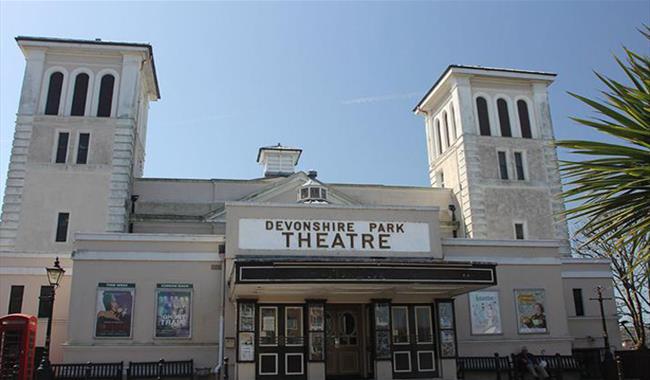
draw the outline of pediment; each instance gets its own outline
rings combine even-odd
[[[302,185],[311,180],[328,189],[328,201],[330,204],[343,205],[360,205],[360,202],[338,191],[331,189],[326,184],[314,179],[309,178],[304,172],[298,172],[280,181],[278,181],[267,187],[247,195],[237,200],[242,202],[292,204],[297,202],[298,192]],[[225,221],[225,207],[218,208],[205,215],[205,221],[210,222]]]

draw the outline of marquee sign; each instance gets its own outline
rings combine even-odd
[[[425,223],[382,221],[347,221],[325,220],[265,219],[239,219],[239,248],[253,250],[312,250],[335,251],[375,251],[398,252],[430,252],[429,224]]]

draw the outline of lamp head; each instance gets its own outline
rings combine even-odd
[[[53,267],[47,267],[46,270],[49,284],[55,288],[59,286],[59,284],[63,277],[65,271],[60,265],[59,259],[60,258],[56,257]]]

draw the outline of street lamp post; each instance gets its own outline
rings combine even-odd
[[[37,380],[50,380],[54,378],[49,358],[50,352],[50,348],[51,334],[55,295],[55,291],[64,275],[65,271],[60,265],[58,257],[54,261],[54,266],[45,268],[46,270],[48,281],[52,289],[50,295],[40,296],[40,300],[49,302],[49,315],[46,332],[45,346],[39,367],[36,370],[36,376]]]
[[[603,369],[604,374],[606,379],[616,379],[616,375],[613,357],[610,348],[609,339],[603,303],[604,300],[610,300],[613,298],[603,298],[603,286],[597,286],[596,289],[597,294],[597,298],[590,298],[590,300],[595,300],[599,302],[599,306],[600,310],[603,333],[604,352]]]

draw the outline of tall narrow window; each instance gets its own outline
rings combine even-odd
[[[450,145],[450,136],[449,132],[450,132],[448,121],[448,116],[446,112],[445,112],[443,117],[445,130],[446,146],[447,147],[451,146]]]
[[[407,344],[410,342],[408,312],[408,308],[405,306],[392,306],[392,318],[393,340],[393,344]]]
[[[521,134],[523,138],[532,138],[532,133],[527,103],[523,100],[519,100],[517,103],[518,114],[521,128]]]
[[[497,106],[500,126],[501,136],[507,137],[511,137],[512,135],[507,103],[506,100],[501,98],[497,100]]]
[[[582,289],[580,288],[575,288],[571,291],[573,291],[573,295],[575,310],[575,315],[578,316],[584,316],[584,309],[583,300]]]
[[[74,87],[72,104],[71,111],[71,116],[84,116],[85,112],[86,102],[89,80],[89,75],[85,73],[81,73],[76,76]]]
[[[54,291],[54,287],[49,285],[45,285],[40,287],[40,293],[38,311],[38,318],[51,318],[51,309],[52,295]]]
[[[488,107],[486,99],[482,97],[478,97],[476,100],[476,104],[477,108],[479,124],[480,134],[484,136],[491,136],[490,129],[490,125],[489,118]]]
[[[522,152],[514,152],[514,159],[515,163],[516,175],[517,180],[525,180],[525,172],[524,167],[523,156]]]
[[[78,141],[77,153],[76,164],[86,164],[88,155],[90,133],[80,133]]]
[[[59,111],[60,101],[64,76],[61,72],[56,72],[51,74],[49,81],[48,90],[46,101],[45,114],[48,115],[57,115]]]
[[[111,113],[112,102],[113,96],[113,91],[115,79],[113,75],[108,74],[101,77],[99,96],[99,100],[97,114],[98,117],[110,117]]]
[[[524,240],[525,238],[525,233],[524,224],[522,223],[514,223],[514,225],[515,239],[520,240]]]
[[[11,286],[9,303],[8,314],[20,313],[22,309],[23,296],[24,290],[24,286],[20,285],[13,285]]]
[[[442,171],[438,171],[436,175],[436,180],[439,187],[444,188],[445,186],[444,176],[444,172],[441,170]]]
[[[436,141],[438,149],[438,154],[442,154],[443,150],[442,145],[441,133],[440,122],[439,120],[436,120],[435,124],[436,134]]]
[[[58,135],[57,147],[55,159],[55,163],[66,163],[68,147],[69,137],[69,132],[60,132]]]
[[[453,105],[452,105],[450,109],[450,114],[452,129],[452,138],[454,142],[458,136],[457,133],[457,131],[455,119],[455,113]]]
[[[57,242],[66,242],[67,240],[68,231],[69,217],[69,213],[58,213],[57,224],[55,240]]]
[[[508,180],[508,170],[507,157],[506,152],[502,151],[498,151],[498,162],[500,178],[504,180]]]

